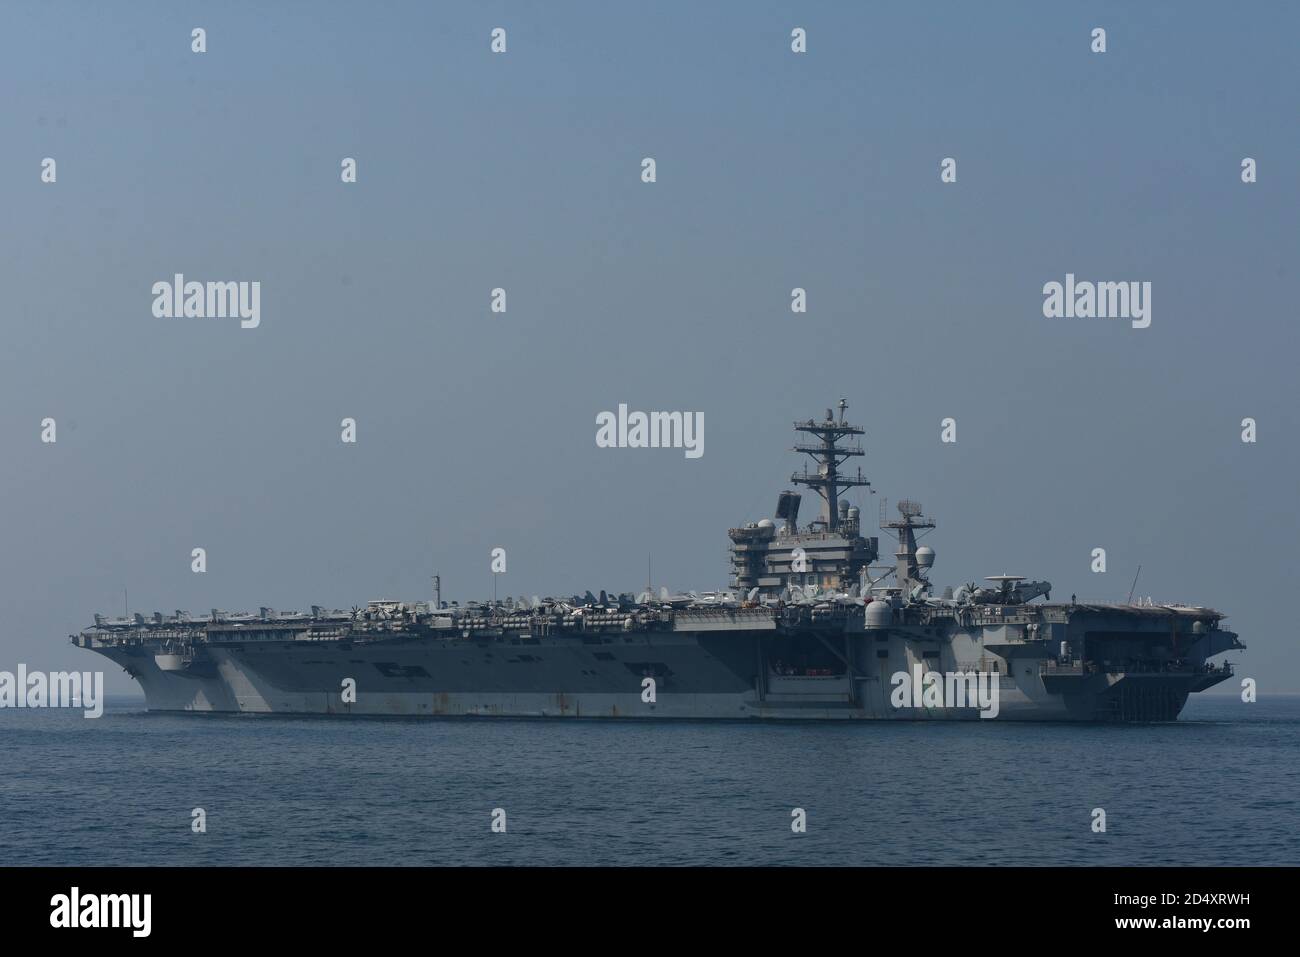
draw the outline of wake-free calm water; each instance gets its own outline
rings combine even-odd
[[[1026,864],[1141,865],[1300,864],[1300,697],[1273,695],[1250,705],[1228,696],[1200,696],[1173,725],[1119,726],[888,722],[789,724],[475,719],[356,719],[146,714],[141,699],[112,699],[97,721],[70,710],[0,710],[0,851],[6,864],[103,865],[795,864],[825,865]],[[807,811],[807,833],[791,832],[793,808]],[[206,809],[207,833],[192,833],[191,812]],[[506,834],[491,832],[493,808],[506,811]],[[1092,810],[1105,809],[1106,833],[1092,832]]]

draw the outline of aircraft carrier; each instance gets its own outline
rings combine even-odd
[[[1221,625],[1224,615],[1208,607],[1144,603],[1050,602],[1050,583],[1001,574],[935,594],[929,579],[936,552],[918,542],[936,526],[917,503],[905,500],[880,510],[880,528],[897,540],[892,562],[879,564],[879,538],[863,536],[861,513],[840,492],[871,483],[842,469],[848,460],[862,455],[862,429],[847,423],[844,399],[838,415],[794,423],[811,466],[789,478],[820,498],[819,517],[799,525],[800,492],[781,491],[773,516],[730,530],[732,564],[730,589],[672,595],[665,590],[451,603],[442,600],[436,575],[433,601],[376,601],[344,611],[227,613],[102,617],[71,640],[116,662],[142,686],[150,711],[410,716],[513,716],[611,718],[1163,721],[1176,720],[1189,695],[1231,678],[1232,667],[1209,659],[1245,645]]]

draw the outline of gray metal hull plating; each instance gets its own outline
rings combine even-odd
[[[208,646],[201,658],[181,669],[149,643],[130,646],[90,647],[121,665],[141,684],[150,711],[391,716],[480,716],[803,720],[810,719],[982,720],[977,708],[894,707],[891,676],[918,667],[947,671],[986,669],[998,660],[969,636],[961,633],[942,643],[859,637],[849,644],[855,668],[841,676],[759,677],[754,644],[734,635],[678,633],[607,638],[591,644],[560,639],[512,644],[467,640],[436,641],[408,638],[366,642],[270,641]],[[998,676],[998,720],[1173,720],[1200,679],[1187,675],[1094,674],[1053,691],[1054,676],[1041,674],[1038,661],[1019,657]],[[645,675],[655,675],[654,701],[643,700]],[[345,680],[355,682],[355,701],[344,700]]]

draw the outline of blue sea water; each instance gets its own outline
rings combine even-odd
[[[1300,696],[1272,696],[1250,705],[1228,696],[1193,698],[1178,723],[1142,726],[1034,725],[997,722],[776,724],[473,719],[354,719],[147,714],[140,699],[111,699],[101,719],[85,720],[77,710],[0,710],[0,860],[9,865],[437,865],[470,864],[638,865],[643,864],[962,865],[1297,865],[1300,852]],[[191,832],[191,811],[205,809],[207,833]],[[793,808],[806,811],[807,833],[791,831]],[[491,832],[493,808],[506,811],[506,833]],[[1106,833],[1092,832],[1092,810],[1105,809]]]

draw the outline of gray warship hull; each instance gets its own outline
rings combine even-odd
[[[352,640],[314,638],[310,628],[259,627],[247,640],[224,629],[177,655],[173,638],[108,639],[82,634],[78,643],[112,659],[140,683],[151,711],[396,716],[496,716],[593,718],[982,720],[980,708],[896,704],[897,675],[916,672],[983,673],[998,683],[996,720],[1155,721],[1176,719],[1190,694],[1228,679],[1231,668],[1206,665],[1205,657],[1239,646],[1234,634],[1216,629],[1196,635],[1191,628],[1208,614],[1202,609],[1035,605],[1033,619],[979,623],[936,622],[867,629],[862,615],[846,614],[840,622],[789,624],[776,615],[738,612],[682,613],[639,634],[618,626],[533,637],[524,633],[445,637],[411,634]],[[1107,647],[1107,633],[1144,644],[1148,665],[1093,662],[1084,646]],[[1157,660],[1181,624],[1187,645],[1178,660]],[[773,672],[776,658],[814,663],[791,675]],[[1063,661],[1059,641],[1083,652]],[[350,680],[356,692],[349,701],[342,691]],[[653,698],[646,695],[646,677],[654,680]]]
[[[860,509],[839,496],[842,490],[871,484],[840,470],[846,459],[864,454],[852,441],[864,431],[844,421],[845,400],[839,417],[795,422],[795,430],[817,440],[794,448],[812,458],[817,468],[792,475],[791,483],[813,489],[823,500],[819,519],[799,525],[800,494],[785,490],[778,498],[776,517],[731,529],[733,591],[585,596],[460,604],[443,602],[438,576],[433,602],[376,601],[348,612],[312,608],[311,613],[228,614],[215,609],[202,621],[182,612],[97,621],[72,641],[114,660],[141,684],[151,711],[407,716],[477,715],[593,718],[1163,721],[1176,719],[1189,695],[1230,678],[1231,666],[1210,664],[1213,656],[1244,647],[1212,608],[1182,605],[1050,603],[1051,583],[1002,574],[934,596],[929,577],[936,554],[917,540],[936,526],[914,501],[897,502],[899,517],[888,521],[882,502],[880,527],[898,536],[893,564],[877,565],[879,539],[861,535]]]

